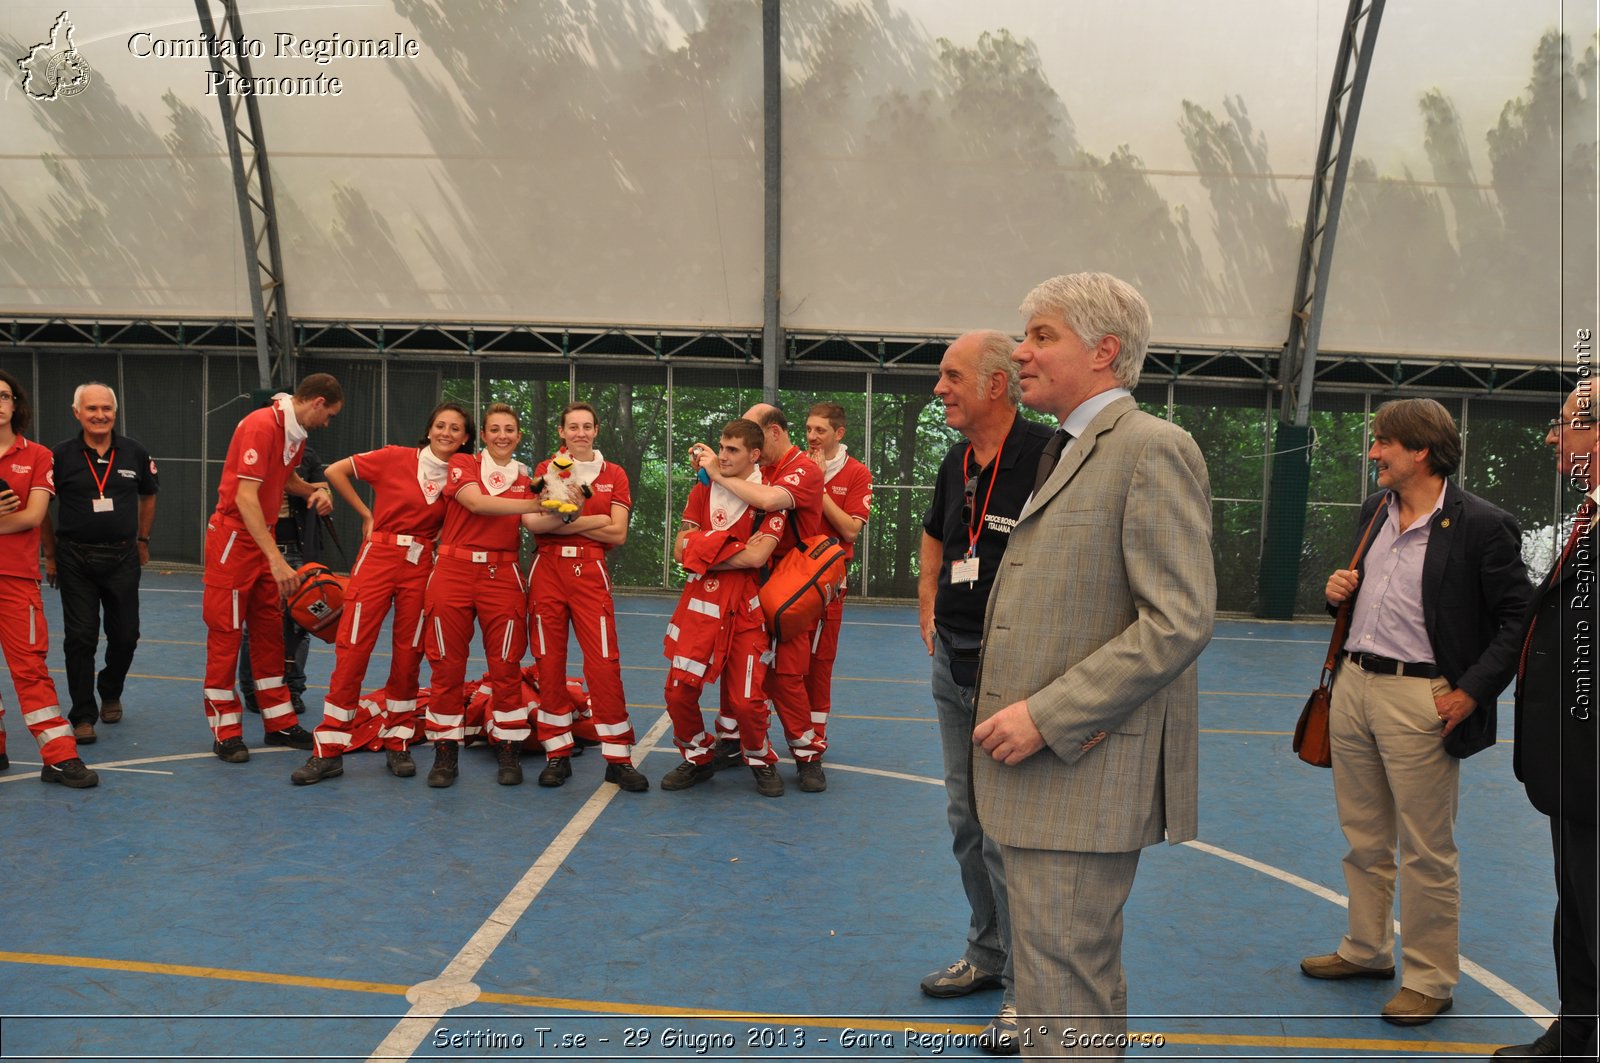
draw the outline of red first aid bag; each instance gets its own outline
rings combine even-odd
[[[841,593],[846,576],[845,549],[836,537],[818,535],[802,539],[796,547],[777,562],[759,592],[760,603],[767,620],[769,632],[780,642],[809,630],[816,624],[829,604]]]
[[[346,580],[323,564],[312,562],[301,566],[296,572],[302,581],[298,589],[288,600],[286,607],[295,623],[328,644],[335,641],[344,600]]]

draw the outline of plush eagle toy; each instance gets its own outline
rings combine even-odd
[[[574,461],[563,445],[547,463],[544,474],[533,479],[531,486],[538,493],[542,507],[547,511],[559,515],[563,521],[569,523],[577,517],[584,500],[592,495],[592,489],[588,484],[578,482],[575,478],[573,469]]]

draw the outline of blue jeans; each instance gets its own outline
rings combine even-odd
[[[1002,974],[1007,1002],[1014,1000],[1014,989],[1005,873],[998,844],[982,832],[973,808],[971,779],[972,733],[975,723],[975,688],[959,687],[951,675],[949,652],[942,638],[935,636],[931,688],[939,722],[948,804],[948,820],[953,836],[952,846],[971,911],[965,960],[984,971]]]

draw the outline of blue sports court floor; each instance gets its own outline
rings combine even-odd
[[[467,750],[459,783],[447,791],[388,776],[377,753],[348,756],[344,778],[298,789],[287,778],[305,753],[260,748],[260,719],[246,716],[251,763],[227,766],[212,757],[199,694],[204,645],[197,574],[147,572],[143,639],[125,698],[127,716],[84,752],[103,777],[99,789],[77,793],[38,782],[36,753],[5,682],[12,769],[0,775],[0,1055],[7,1059],[891,1059],[981,1056],[968,1046],[998,1005],[998,993],[938,1002],[918,992],[918,978],[961,954],[966,915],[949,844],[926,664],[911,607],[849,604],[836,675],[827,793],[758,798],[747,773],[731,771],[687,792],[626,794],[600,782],[601,758],[582,756],[565,788],[497,787],[490,753]],[[1512,777],[1508,742],[1465,763],[1458,834],[1463,856],[1462,979],[1453,1013],[1411,1031],[1374,1018],[1396,983],[1316,983],[1297,971],[1301,955],[1332,950],[1343,928],[1342,841],[1333,812],[1331,774],[1297,763],[1287,734],[1325,653],[1327,626],[1224,621],[1202,661],[1202,841],[1146,850],[1125,922],[1131,1029],[1162,1043],[1129,1051],[1140,1059],[1473,1057],[1536,1035],[1556,998],[1549,942],[1553,892],[1547,829]],[[678,759],[665,732],[660,645],[670,599],[627,595],[617,602],[625,678],[645,772],[654,784]],[[309,673],[317,694],[333,666],[330,649],[316,642]],[[46,588],[59,686],[59,601]]]

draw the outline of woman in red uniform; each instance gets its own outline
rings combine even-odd
[[[486,411],[482,433],[485,448],[478,456],[458,452],[451,460],[443,495],[448,500],[435,565],[424,595],[425,648],[430,665],[432,690],[425,717],[427,737],[435,743],[435,759],[427,779],[429,787],[450,787],[457,776],[458,745],[464,739],[464,684],[474,617],[481,629],[492,693],[484,729],[497,748],[499,784],[516,785],[523,781],[519,750],[530,734],[526,705],[521,696],[520,663],[526,643],[526,591],[518,566],[521,516],[541,509],[524,466],[511,456],[522,439],[516,411],[504,403],[494,403]]]
[[[446,514],[445,488],[451,459],[464,448],[470,452],[477,435],[470,415],[456,402],[441,402],[429,416],[426,431],[416,447],[393,445],[345,458],[324,470],[328,481],[362,519],[363,546],[349,577],[336,644],[336,660],[311,759],[291,774],[292,782],[303,786],[343,774],[342,756],[349,745],[362,685],[385,618],[393,604],[392,654],[380,732],[390,773],[402,778],[416,774],[409,747],[414,734],[420,662],[424,589],[433,567],[433,550]],[[374,486],[374,506],[370,511],[353,487],[356,477]]]
[[[633,793],[648,790],[649,782],[630,762],[634,734],[626,707],[615,628],[615,614],[605,559],[608,551],[626,540],[631,498],[628,476],[620,466],[606,461],[594,445],[598,426],[592,405],[574,401],[562,411],[558,432],[573,466],[560,473],[547,461],[540,464],[535,475],[581,488],[572,500],[582,506],[570,523],[548,512],[522,522],[540,536],[529,578],[532,651],[537,661],[541,704],[537,713],[537,733],[548,759],[537,780],[541,786],[560,786],[569,776],[574,706],[566,685],[567,631],[570,621],[584,656],[583,670],[603,757],[606,761],[605,780]]]
[[[72,729],[60,715],[57,693],[46,664],[48,637],[39,588],[39,528],[54,492],[53,459],[50,449],[23,437],[31,423],[31,408],[19,379],[0,370],[0,500],[0,648],[9,669],[24,722],[40,748],[43,765],[40,779],[74,788],[88,788],[97,785],[99,777],[80,760]],[[0,700],[0,771],[9,768],[4,727],[4,704]]]

